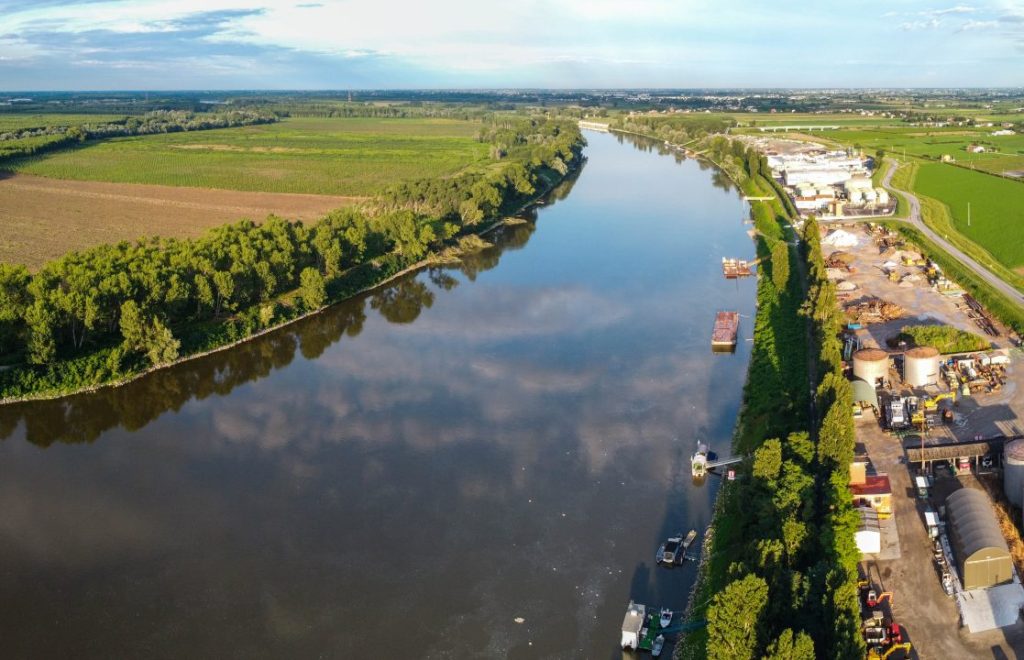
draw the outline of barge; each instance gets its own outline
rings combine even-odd
[[[753,263],[743,260],[722,257],[722,262],[723,274],[726,279],[735,279],[740,277],[751,276],[752,272],[751,267]]]
[[[717,313],[712,335],[711,343],[713,350],[720,351],[732,351],[736,348],[739,325],[739,313],[734,311],[721,311]]]

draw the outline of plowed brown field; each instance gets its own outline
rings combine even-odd
[[[260,221],[271,213],[293,220],[313,220],[336,208],[356,203],[363,198],[305,194],[249,192],[151,185],[59,180],[19,174],[0,176],[0,262],[25,264],[32,269],[71,250],[155,235],[170,237],[194,237],[212,227],[244,218]]]

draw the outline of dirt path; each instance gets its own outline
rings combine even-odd
[[[900,192],[908,199],[910,206],[910,217],[906,220],[896,219],[909,223],[959,261],[973,271],[981,278],[1019,305],[1024,306],[1024,294],[1023,294],[957,248],[927,226],[922,220],[920,210],[920,203],[917,197],[911,192],[892,188],[891,181],[897,166],[897,162],[890,162],[889,168],[883,178],[882,184],[887,190]]]

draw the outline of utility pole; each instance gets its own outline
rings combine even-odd
[[[971,204],[969,201],[967,205],[968,215],[968,227],[972,226],[971,225]]]

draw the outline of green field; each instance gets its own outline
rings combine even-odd
[[[924,162],[920,164],[914,184],[915,191],[946,204],[951,212],[954,228],[986,249],[997,259],[1009,268],[1020,269],[1024,264],[1024,182],[1017,182],[950,165]],[[971,223],[968,227],[968,201],[971,209]]]
[[[0,113],[0,133],[15,130],[53,126],[71,126],[85,124],[93,124],[114,122],[124,119],[126,115],[104,114],[70,114],[54,113],[34,114]]]
[[[946,154],[958,163],[969,165],[981,170],[999,174],[1016,171],[1024,171],[1024,135],[992,136],[997,127],[951,127],[937,128],[904,126],[841,129],[814,134],[847,144],[860,145],[869,155],[881,148],[898,156],[920,156],[937,160]],[[980,144],[986,148],[986,153],[968,153],[967,147],[972,144]]]
[[[19,172],[55,178],[126,183],[158,184],[253,191],[308,193],[361,196],[372,194],[384,185],[411,178],[445,176],[488,158],[488,146],[475,140],[479,123],[442,119],[290,118],[274,124],[201,131],[108,139],[87,144],[80,148],[13,161],[8,167]]]

